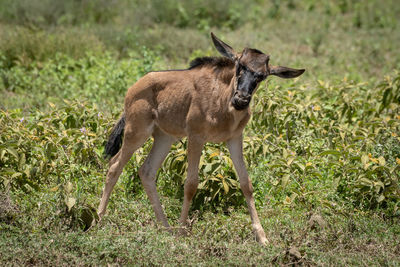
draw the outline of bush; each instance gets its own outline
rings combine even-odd
[[[29,26],[45,27],[59,25],[76,25],[88,23],[106,23],[112,21],[115,16],[117,15],[116,2],[112,1],[98,0],[76,1],[48,0],[20,0],[16,1],[10,0],[1,0],[0,3],[0,21]]]
[[[19,65],[9,68],[5,68],[0,71],[2,82],[0,89],[4,94],[9,95],[9,98],[2,99],[0,105],[4,108],[40,108],[47,105],[47,101],[51,101],[57,103],[65,99],[84,99],[88,100],[92,103],[99,103],[106,111],[110,111],[114,107],[115,103],[119,103],[122,111],[122,101],[127,88],[131,85],[140,77],[151,70],[157,58],[154,53],[145,48],[143,50],[143,56],[136,56],[132,54],[130,58],[122,61],[116,60],[111,54],[107,53],[101,56],[96,56],[88,54],[77,60],[62,54],[57,54],[54,59],[42,63],[40,62],[33,64],[28,68]],[[7,58],[0,55],[0,64],[7,65]],[[34,99],[30,95],[35,95]]]
[[[34,63],[43,62],[55,58],[57,54],[64,54],[76,59],[83,57],[89,52],[94,55],[98,55],[104,52],[104,46],[95,36],[83,31],[77,29],[71,30],[60,28],[56,31],[52,32],[48,32],[40,30],[35,30],[19,27],[2,27],[0,24],[0,34],[2,37],[0,40],[0,54],[3,68],[10,68],[16,65],[27,67]]]
[[[289,205],[298,201],[304,201],[312,205],[328,199],[363,209],[388,208],[388,212],[396,212],[400,199],[399,181],[400,141],[398,134],[400,125],[398,91],[400,79],[398,73],[375,86],[344,81],[334,85],[322,81],[314,88],[299,86],[296,81],[281,87],[272,83],[269,91],[259,90],[253,104],[254,114],[246,131],[244,142],[245,157],[253,178],[257,202],[262,203],[272,195],[276,202],[283,201]],[[12,92],[21,103],[5,98],[2,105],[16,107],[26,101],[31,108],[33,103],[45,111],[3,110],[0,119],[2,132],[0,158],[2,183],[4,187],[40,190],[43,184],[65,184],[75,177],[103,177],[104,173],[90,171],[103,169],[106,163],[101,160],[102,147],[108,131],[113,125],[110,113],[119,115],[122,111],[122,99],[127,87],[151,68],[157,58],[151,51],[145,50],[144,58],[118,61],[109,55],[98,57],[88,55],[78,60],[59,55],[55,61],[49,61],[39,66],[32,65],[29,71],[17,65],[2,72],[4,89],[7,94]],[[200,186],[192,207],[202,210],[221,207],[225,210],[242,205],[244,200],[229,155],[223,144],[209,144],[204,149],[200,167]],[[186,142],[174,145],[159,176],[163,195],[182,199],[186,167]],[[151,145],[149,141],[128,166],[127,170],[137,178],[137,171]],[[127,182],[130,191],[140,191],[136,182]],[[87,99],[91,102],[69,102],[75,98]],[[37,97],[33,99],[23,95],[28,91]],[[309,194],[317,189],[318,194]],[[56,104],[46,104],[49,100]],[[44,106],[50,105],[50,110]]]
[[[270,183],[281,186],[284,193],[297,197],[308,195],[317,183],[328,183],[336,189],[337,195],[358,208],[367,209],[384,208],[395,205],[399,205],[400,197],[399,179],[400,175],[400,139],[397,133],[400,131],[399,102],[396,96],[399,85],[399,76],[397,72],[393,78],[388,78],[377,86],[373,87],[346,82],[334,86],[320,81],[320,86],[314,90],[293,87],[288,90],[276,89],[273,94],[259,96],[256,100],[254,114],[251,122],[250,133],[246,146],[249,150],[248,157],[250,165],[257,154],[266,157],[267,168],[279,181]],[[265,136],[259,136],[263,131]]]

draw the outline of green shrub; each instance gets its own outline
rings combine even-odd
[[[363,209],[388,208],[388,212],[396,212],[400,199],[399,183],[400,141],[398,134],[400,125],[398,94],[400,78],[396,75],[387,78],[376,86],[345,81],[333,85],[320,80],[315,88],[300,86],[296,80],[283,86],[270,85],[271,91],[259,90],[253,104],[253,116],[245,133],[244,152],[254,185],[257,203],[265,203],[266,198],[273,198],[276,203],[283,202],[290,205],[299,201],[314,205],[326,200],[338,202]],[[77,60],[59,55],[56,61],[49,61],[40,66],[35,66],[28,72],[22,67],[16,66],[2,73],[8,83],[6,92],[12,90],[17,98],[29,91],[36,94],[37,105],[43,108],[50,99],[55,100],[50,109],[44,112],[30,109],[30,113],[9,109],[1,111],[1,149],[0,153],[2,186],[25,190],[41,190],[44,184],[63,185],[79,177],[91,179],[88,186],[104,175],[105,162],[100,158],[107,132],[114,124],[109,113],[120,115],[122,98],[127,86],[150,69],[155,62],[156,56],[148,50],[142,59],[116,61],[109,55],[98,57],[90,56]],[[207,144],[204,150],[200,166],[200,186],[192,207],[202,210],[243,206],[243,197],[228,153],[223,144]],[[186,175],[186,142],[175,144],[159,175],[163,195],[180,199],[183,195],[183,186]],[[134,175],[135,180],[126,180],[127,192],[140,192],[141,188],[137,178],[137,171],[152,143],[148,141],[127,166],[127,172]],[[80,97],[91,101],[82,103],[69,100]],[[86,194],[86,185],[77,189],[77,194]],[[65,205],[65,194],[60,193],[61,203]],[[92,186],[88,192],[98,191],[98,186]]]
[[[47,0],[20,0],[16,1],[10,0],[0,0],[0,21],[12,22],[12,23],[21,25],[45,27],[57,25],[73,25],[89,23],[106,23],[112,21],[118,12],[116,2],[112,1],[99,0],[77,1]]]
[[[106,122],[102,113],[95,108],[91,107],[88,103],[72,103],[66,100],[61,108],[56,109],[54,104],[50,103],[51,109],[48,113],[34,112],[26,116],[19,110],[1,111],[0,119],[2,131],[1,140],[1,174],[3,186],[23,188],[27,186],[38,189],[41,184],[57,181],[63,181],[68,177],[83,177],[89,166],[101,171],[103,163],[102,156],[102,147],[106,132]]]
[[[142,48],[143,56],[136,56],[132,54],[130,58],[122,61],[116,60],[111,54],[107,53],[101,56],[96,56],[88,54],[77,60],[59,53],[52,59],[42,63],[40,62],[31,65],[28,69],[24,66],[19,65],[1,70],[2,84],[0,82],[0,90],[10,98],[1,99],[0,106],[4,108],[13,108],[22,107],[26,109],[35,107],[40,108],[46,106],[48,100],[57,103],[65,99],[84,99],[88,100],[92,103],[100,103],[104,109],[108,111],[114,108],[115,103],[119,103],[122,109],[123,97],[127,89],[136,80],[152,69],[157,59],[156,55],[148,49]],[[8,61],[5,57],[0,55],[0,64],[6,65]]]
[[[314,89],[293,87],[288,90],[276,89],[271,93],[256,98],[255,109],[246,146],[249,165],[259,156],[265,157],[267,168],[278,181],[268,181],[273,184],[282,186],[284,194],[300,196],[308,195],[316,184],[328,182],[347,203],[362,208],[373,209],[379,207],[384,208],[391,205],[398,205],[400,199],[399,174],[400,166],[400,139],[397,134],[400,130],[399,103],[397,97],[397,89],[400,84],[397,72],[394,77],[386,79],[376,87],[344,82],[335,86],[320,81],[320,87]]]
[[[28,67],[39,62],[43,62],[49,59],[54,59],[57,54],[64,54],[76,59],[83,57],[88,53],[98,55],[104,52],[104,46],[95,36],[86,32],[76,29],[68,29],[60,28],[53,32],[39,30],[35,30],[19,27],[7,27],[0,25],[0,34],[3,38],[0,38],[0,50],[2,65],[5,69],[17,65]]]

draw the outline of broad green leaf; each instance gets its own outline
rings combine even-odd
[[[19,160],[19,164],[18,164],[20,169],[23,169],[26,161],[26,158],[24,153],[21,153],[20,159]]]
[[[285,149],[283,149],[283,158],[287,158],[288,154],[288,151]]]
[[[7,151],[11,154],[18,160],[19,158],[17,150],[11,147],[9,147],[8,146]]]
[[[385,197],[383,194],[379,196],[377,200],[378,203],[381,203],[385,198]]]
[[[327,150],[323,152],[318,155],[319,156],[331,155],[338,156],[338,157],[342,155],[341,152],[340,152],[336,150]]]
[[[210,174],[211,168],[212,170],[212,165],[209,163],[207,163],[204,169],[203,173],[206,174]]]
[[[11,177],[11,178],[15,178],[23,175],[21,174],[23,173],[17,172],[15,172]]]
[[[286,168],[287,168],[286,165],[282,164],[274,164],[268,167],[271,169],[273,169],[281,167]]]
[[[363,154],[361,157],[361,161],[364,167],[369,161],[369,158],[367,154]]]
[[[68,208],[68,213],[76,203],[76,199],[72,197],[67,197],[65,200],[65,204],[66,204]]]
[[[182,156],[176,157],[175,160],[178,161],[184,161],[185,160],[185,156],[183,154]]]
[[[233,168],[233,164],[232,160],[229,156],[225,156],[224,154],[223,158],[230,168]]]
[[[281,183],[283,187],[287,187],[286,186],[288,183],[290,176],[289,174],[285,174],[282,178]]]
[[[374,183],[370,180],[366,178],[361,178],[360,181],[361,183],[368,186],[372,186],[373,184]]]
[[[339,133],[341,137],[342,140],[346,139],[345,138],[346,133],[341,131]]]
[[[293,166],[299,169],[300,171],[301,169],[301,173],[304,172],[305,168],[305,167],[302,163],[296,162],[297,163],[293,163]]]
[[[0,160],[4,160],[3,159],[6,153],[6,152],[5,148],[4,150],[1,150],[0,155]]]
[[[382,156],[381,155],[378,159],[379,163],[379,165],[384,166],[386,163],[385,158]]]
[[[65,191],[68,193],[71,193],[73,189],[73,184],[72,183],[68,181],[65,187]]]
[[[225,194],[227,194],[229,191],[229,187],[224,178],[222,181],[222,182],[224,189]]]

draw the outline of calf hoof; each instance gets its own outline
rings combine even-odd
[[[269,242],[267,238],[266,237],[264,230],[262,228],[260,229],[254,229],[255,234],[257,242],[264,246],[268,244]]]
[[[269,242],[266,238],[267,237],[256,237],[257,242],[261,245],[264,246],[265,246],[270,243]]]

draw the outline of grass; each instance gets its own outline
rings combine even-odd
[[[103,265],[107,264],[120,265],[204,265],[208,266],[223,265],[271,265],[275,264],[332,265],[340,265],[369,266],[374,265],[397,266],[399,262],[399,252],[400,246],[397,241],[400,230],[398,220],[386,220],[373,214],[358,213],[345,215],[321,208],[312,211],[299,205],[289,206],[262,207],[258,209],[270,243],[265,247],[258,246],[250,230],[249,218],[241,208],[228,215],[207,212],[197,219],[189,237],[181,237],[164,231],[155,226],[148,200],[137,200],[130,203],[122,201],[115,203],[118,207],[112,208],[101,224],[88,232],[64,230],[60,231],[49,231],[45,229],[34,231],[16,226],[7,226],[2,232],[0,239],[3,245],[0,251],[2,264],[11,263],[19,265]],[[318,223],[312,223],[316,213],[322,217]],[[164,203],[170,201],[164,198]]]
[[[336,1],[219,1],[95,1],[19,1],[0,0],[0,91],[4,97],[0,99],[0,265],[235,265],[400,266],[400,183],[400,112],[400,57],[397,46],[400,41],[398,13],[400,9],[395,0],[362,2],[348,0]],[[210,30],[238,50],[249,45],[272,55],[270,63],[308,69],[301,78],[294,80],[269,79],[259,90],[252,103],[253,117],[245,131],[245,155],[254,187],[257,209],[270,243],[264,248],[255,242],[244,201],[224,144],[206,144],[200,169],[201,184],[190,213],[192,223],[189,237],[166,232],[156,224],[153,212],[137,176],[137,170],[151,146],[151,139],[131,159],[115,188],[104,220],[88,231],[101,195],[107,164],[102,155],[105,139],[120,113],[126,88],[150,70],[185,68],[193,57],[217,55],[209,36]],[[175,144],[158,176],[158,190],[170,222],[176,229],[181,207],[186,164],[185,141]]]

